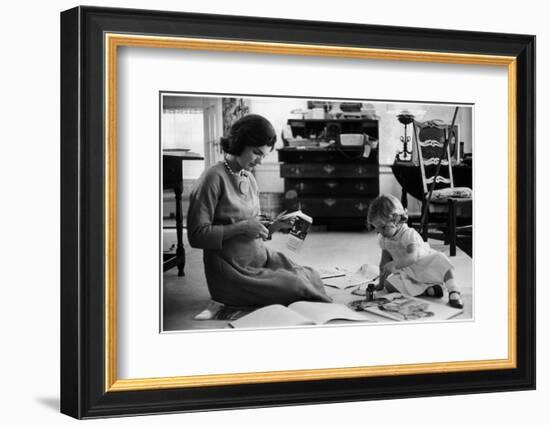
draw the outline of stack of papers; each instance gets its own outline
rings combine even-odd
[[[379,275],[379,268],[376,266],[364,264],[356,272],[351,273],[346,270],[340,269],[336,267],[325,269],[320,269],[319,272],[325,285],[341,289],[345,289],[376,282]]]

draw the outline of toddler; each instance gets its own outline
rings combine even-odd
[[[407,212],[397,198],[391,195],[381,195],[372,202],[369,208],[367,221],[370,228],[374,229],[379,235],[379,243],[382,250],[380,265],[380,283],[378,289],[386,288],[390,292],[401,292],[412,296],[423,295],[438,298],[443,296],[443,285],[447,287],[450,306],[461,309],[464,307],[461,295],[456,286],[453,266],[444,254],[434,250],[422,238],[418,232],[407,225]],[[401,279],[393,279],[386,281],[390,274],[398,274]]]

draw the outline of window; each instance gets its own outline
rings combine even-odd
[[[163,109],[162,120],[162,150],[189,150],[204,156],[205,150],[204,120],[203,109],[194,107],[178,107],[180,106],[168,107],[165,105]],[[205,161],[186,161],[183,170],[183,180],[191,179],[194,180],[200,176],[204,169],[205,165]]]

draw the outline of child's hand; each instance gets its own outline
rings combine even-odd
[[[391,274],[397,272],[397,269],[394,261],[388,261],[382,268],[382,274],[386,277]]]
[[[386,276],[382,276],[381,274],[379,282],[375,287],[374,290],[376,291],[380,291],[384,289],[385,287],[384,283],[385,281],[385,277],[388,277]]]
[[[379,278],[379,283],[375,290],[381,290],[385,288],[386,279],[390,276],[391,273],[387,271],[382,268]]]

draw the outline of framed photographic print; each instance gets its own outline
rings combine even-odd
[[[62,101],[61,161],[62,165],[61,412],[79,418],[531,389],[535,387],[534,36],[90,7],[77,7],[61,13]]]

